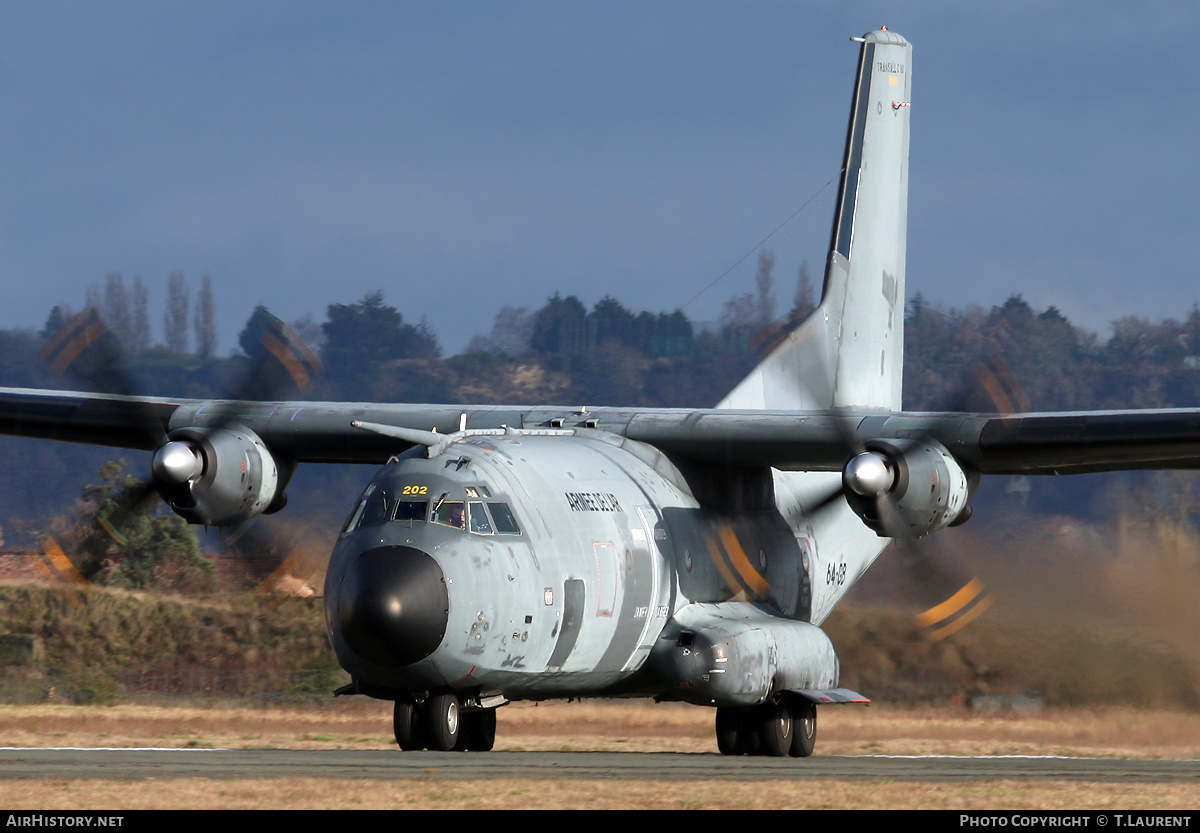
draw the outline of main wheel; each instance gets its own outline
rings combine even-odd
[[[429,749],[437,751],[452,751],[456,746],[461,728],[461,710],[457,696],[452,693],[443,693],[430,698],[424,705],[424,726],[426,743]]]
[[[419,711],[414,703],[397,700],[394,704],[394,736],[400,749],[406,751],[420,750],[424,748],[424,743]]]
[[[794,757],[807,757],[812,754],[815,746],[817,710],[816,705],[809,700],[797,699],[793,702],[792,711],[793,733],[789,754]]]
[[[716,734],[718,749],[722,755],[743,755],[749,750],[752,728],[746,718],[746,712],[742,709],[731,707],[717,707],[716,712]]]
[[[792,745],[793,731],[791,710],[783,703],[778,704],[767,702],[757,707],[753,713],[756,719],[759,742],[759,754],[778,757],[787,756]]]
[[[494,746],[497,722],[495,708],[464,712],[462,719],[462,731],[460,735],[460,745],[468,751],[491,751]]]

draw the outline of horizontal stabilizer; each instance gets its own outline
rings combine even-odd
[[[823,690],[804,690],[792,692],[818,705],[836,705],[840,704],[849,705],[869,705],[872,701],[862,695],[845,688]]]

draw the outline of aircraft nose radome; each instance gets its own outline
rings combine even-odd
[[[448,596],[444,576],[438,563],[425,552],[407,546],[384,546],[362,552],[347,568],[339,592],[338,618],[342,633],[349,647],[364,660],[381,665],[410,665],[432,654],[439,646],[445,633],[448,620]]]

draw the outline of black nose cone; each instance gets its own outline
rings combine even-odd
[[[348,566],[339,590],[338,609],[339,624],[344,638],[351,649],[366,661],[382,665],[410,665],[432,654],[441,643],[448,622],[448,596],[444,576],[437,562],[427,554],[415,548],[403,546],[386,546],[364,551]]]

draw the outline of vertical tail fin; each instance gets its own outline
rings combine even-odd
[[[838,408],[895,409],[901,408],[911,66],[911,45],[898,34],[882,29],[854,39],[862,44],[821,303],[812,315],[782,342],[717,406],[724,408],[786,410]]]

